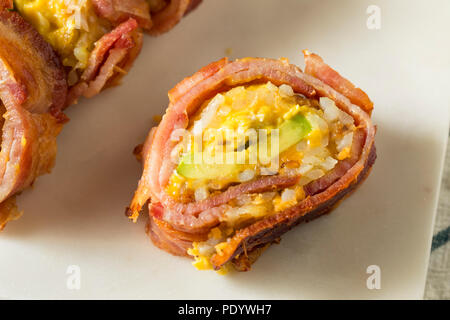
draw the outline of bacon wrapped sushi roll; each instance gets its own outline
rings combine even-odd
[[[318,56],[305,51],[306,72],[284,59],[278,60],[255,58],[240,59],[232,62],[225,59],[210,64],[169,91],[169,106],[159,125],[152,129],[139,154],[143,164],[143,173],[127,214],[131,219],[136,220],[142,207],[149,201],[149,215],[148,232],[155,245],[173,254],[193,258],[195,266],[201,269],[225,270],[231,263],[236,269],[245,271],[270,244],[279,241],[281,235],[299,223],[313,219],[329,211],[365,179],[376,158],[374,139],[376,130],[370,118],[373,105],[366,94],[331,68]]]
[[[13,0],[3,0],[16,9],[23,17],[31,23],[60,56],[68,74],[69,93],[66,105],[75,104],[80,96],[91,97],[97,94],[103,89],[118,84],[123,76],[128,72],[142,47],[142,33],[141,28],[154,35],[166,32],[176,25],[183,16],[195,8],[202,0]]]
[[[35,29],[18,14],[7,9],[10,4],[6,1],[0,1],[0,95],[1,127],[2,131],[0,155],[0,231],[8,221],[16,219],[20,214],[15,201],[15,195],[33,183],[37,176],[50,172],[53,166],[56,153],[56,138],[62,126],[66,119],[61,110],[66,100],[67,90],[66,75],[58,57],[48,43],[37,33]]]
[[[91,97],[97,94],[103,89],[118,84],[123,76],[128,72],[142,47],[142,28],[154,35],[158,35],[169,30],[177,24],[182,17],[196,7],[202,0],[14,0],[14,8],[37,29],[40,34],[49,42],[60,56],[68,74],[69,93],[66,105],[75,104],[80,96]]]

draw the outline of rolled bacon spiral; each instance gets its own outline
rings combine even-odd
[[[15,204],[15,195],[31,185],[38,176],[45,173],[49,173],[54,164],[56,152],[56,138],[61,129],[62,125],[67,119],[61,111],[65,103],[67,93],[66,74],[58,57],[48,43],[17,13],[5,9],[12,3],[3,0],[0,4],[0,105],[2,116],[1,126],[2,130],[0,160],[0,230],[4,227],[7,222],[18,217],[20,213]]]
[[[66,106],[69,106],[77,102],[78,98],[82,96],[90,98],[96,95],[106,88],[117,85],[123,77],[129,70],[142,49],[143,36],[135,19],[131,18],[123,22],[101,38],[96,42],[94,51],[90,54],[87,67],[82,74],[80,80],[74,85],[70,87]]]
[[[270,215],[236,231],[221,252],[212,256],[211,263],[216,270],[232,261],[238,270],[247,270],[260,253],[272,243],[279,241],[280,236],[297,224],[313,219],[331,210],[344,197],[357,187],[367,176],[376,158],[374,141],[376,129],[370,117],[374,105],[365,93],[326,64],[319,56],[305,51],[306,72],[295,66],[290,64],[284,59],[278,60],[258,58],[248,58],[231,61],[225,58],[203,68],[192,76],[185,79],[169,91],[169,106],[159,125],[151,130],[140,152],[143,165],[143,173],[127,213],[131,219],[136,220],[143,206],[148,202],[150,215],[148,231],[155,245],[173,254],[187,256],[188,250],[195,241],[205,241],[211,229],[219,224],[224,212],[223,205],[243,194],[257,193],[275,189],[281,189],[297,184],[298,177],[276,175],[261,177],[251,181],[231,186],[217,194],[210,195],[206,199],[189,203],[178,201],[169,195],[165,189],[176,166],[171,159],[170,155],[176,144],[170,137],[173,131],[180,128],[187,128],[190,118],[194,116],[202,103],[219,93],[238,86],[269,81],[277,86],[287,84],[297,93],[311,99],[326,97],[334,101],[336,106],[354,119],[356,129],[349,158],[339,162],[330,172],[306,185],[304,189],[306,197],[296,205],[275,214]]]
[[[82,5],[76,1],[65,1],[64,3],[67,7],[58,18],[57,24],[69,24],[71,18],[82,21],[75,28],[86,33],[92,33],[96,38],[98,30],[102,30],[99,36],[95,41],[93,50],[89,47],[87,63],[83,52],[83,66],[67,67],[69,91],[65,107],[77,103],[78,99],[83,96],[89,98],[94,96],[104,89],[118,84],[127,73],[140,52],[143,40],[142,29],[153,35],[159,35],[168,31],[176,25],[183,16],[195,8],[202,0],[90,0]],[[34,9],[35,17],[30,20],[39,29],[41,22],[37,17],[42,17],[46,8],[39,7]],[[65,44],[62,48],[53,48],[60,54],[63,61],[67,58],[75,59],[71,56],[67,57]],[[2,8],[14,9],[14,5],[12,0],[1,0],[0,4]],[[26,20],[31,11],[25,11],[25,6],[22,2],[17,8]],[[93,7],[93,11],[88,13],[84,16],[80,10]],[[87,26],[82,27],[82,23],[87,24],[92,23],[94,31]],[[65,10],[74,15],[69,18],[64,14]],[[73,54],[76,58],[78,47]],[[47,25],[52,23],[46,21]]]

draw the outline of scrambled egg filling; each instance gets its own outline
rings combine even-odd
[[[89,56],[93,49],[95,42],[111,29],[107,21],[98,17],[95,12],[90,0],[14,0],[15,7],[23,17],[31,23],[44,38],[48,42],[49,42],[62,58],[63,65],[69,67],[73,70],[84,70],[87,65]],[[69,85],[77,81],[77,75],[73,71],[69,76]]]
[[[203,157],[209,156],[214,159],[218,150],[223,154],[222,160],[225,164],[228,156],[227,147],[232,147],[235,159],[239,156],[243,162],[239,166],[239,170],[233,170],[219,179],[187,179],[176,172],[172,175],[167,191],[179,200],[191,201],[194,196],[194,190],[203,190],[205,186],[211,191],[220,190],[233,183],[240,182],[254,173],[256,177],[265,171],[268,166],[261,163],[260,154],[258,148],[258,143],[250,147],[250,136],[243,134],[255,129],[253,138],[258,139],[259,129],[264,129],[270,142],[271,130],[279,128],[282,123],[298,114],[303,114],[307,117],[320,112],[317,108],[317,102],[307,99],[302,96],[293,94],[289,86],[278,87],[269,82],[262,85],[239,86],[232,89],[227,92],[219,94],[204,103],[197,114],[190,121],[188,128],[189,132],[188,143],[184,141],[175,148],[175,156],[179,162],[180,156],[198,148],[196,137],[200,134]],[[321,139],[322,133],[318,130],[312,130],[306,140],[308,144],[315,145]],[[257,157],[256,161],[249,161],[253,150]],[[288,149],[284,154],[293,153]],[[270,144],[266,148],[270,154]]]
[[[303,186],[314,180],[318,179],[334,168],[338,161],[349,157],[354,133],[356,128],[352,117],[342,111],[329,98],[320,98],[320,102],[294,93],[292,88],[287,85],[276,86],[270,82],[236,87],[226,92],[220,93],[203,104],[188,126],[188,142],[179,142],[174,150],[173,159],[179,163],[178,168],[172,175],[166,188],[166,192],[179,201],[201,201],[224,190],[232,184],[254,180],[266,175],[293,175],[301,177],[297,184],[289,188],[253,194],[242,194],[225,205],[226,212],[220,217],[220,225],[212,229],[207,241],[194,243],[188,253],[195,258],[194,265],[199,269],[212,269],[210,258],[216,254],[220,255],[235,231],[269,215],[274,214],[293,206],[305,198]],[[209,128],[218,131],[230,130],[236,132],[242,132],[249,129],[266,129],[270,136],[273,129],[282,128],[284,124],[299,115],[303,116],[309,127],[307,133],[298,139],[290,137],[296,143],[278,153],[279,167],[273,172],[264,171],[267,167],[258,159],[254,164],[244,164],[221,177],[209,179],[207,175],[193,177],[179,169],[184,157],[196,149],[194,136],[202,134],[202,153],[214,150],[218,143],[225,145],[233,143],[236,150],[244,152],[251,148],[252,144],[244,138],[240,140],[239,135],[230,141],[217,141],[217,135],[204,134]]]

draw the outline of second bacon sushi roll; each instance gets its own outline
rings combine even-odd
[[[318,56],[305,51],[306,72],[284,59],[279,60],[256,58],[248,58],[231,61],[224,59],[210,64],[169,91],[169,106],[159,125],[152,129],[140,152],[143,165],[143,173],[131,204],[127,211],[129,217],[136,220],[142,207],[149,201],[149,235],[157,246],[173,254],[192,257],[197,268],[223,270],[232,264],[238,270],[245,271],[270,244],[279,241],[281,235],[299,223],[313,219],[329,211],[365,179],[376,158],[374,141],[376,129],[370,117],[373,105],[366,94],[331,68]]]
[[[123,77],[128,72],[141,50],[144,30],[154,35],[158,35],[168,31],[177,24],[182,17],[197,6],[200,1],[195,0],[46,0],[3,0],[10,9],[14,9],[26,20],[30,22],[59,55],[66,70],[69,90],[66,106],[76,103],[79,98],[83,96],[89,98],[94,96],[104,89],[118,84]]]
[[[110,20],[99,15],[96,11],[93,1],[89,0],[52,0],[48,1],[36,0],[13,0],[14,8],[22,17],[33,25],[39,33],[53,48],[58,53],[66,71],[69,90],[66,106],[76,103],[80,96],[91,97],[97,94],[103,89],[117,84],[130,68],[139,53],[142,46],[142,35],[137,20],[130,16],[119,23],[115,20]]]
[[[9,221],[17,219],[21,213],[16,204],[16,196],[21,192],[33,184],[37,177],[50,172],[54,164],[57,150],[56,141],[58,135],[67,119],[62,112],[67,93],[66,76],[62,65],[57,55],[48,43],[37,33],[35,29],[16,12],[8,10],[4,2],[0,1],[0,127],[1,131],[0,142],[0,232]]]

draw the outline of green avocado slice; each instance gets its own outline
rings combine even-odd
[[[194,163],[194,153],[192,152],[183,156],[177,168],[177,173],[186,178],[197,179],[217,179],[235,174],[240,171],[242,171],[245,165],[241,164],[218,164]],[[298,114],[293,117],[283,122],[279,127],[279,144],[278,155],[300,141],[311,131],[311,126],[307,119],[302,114]]]

